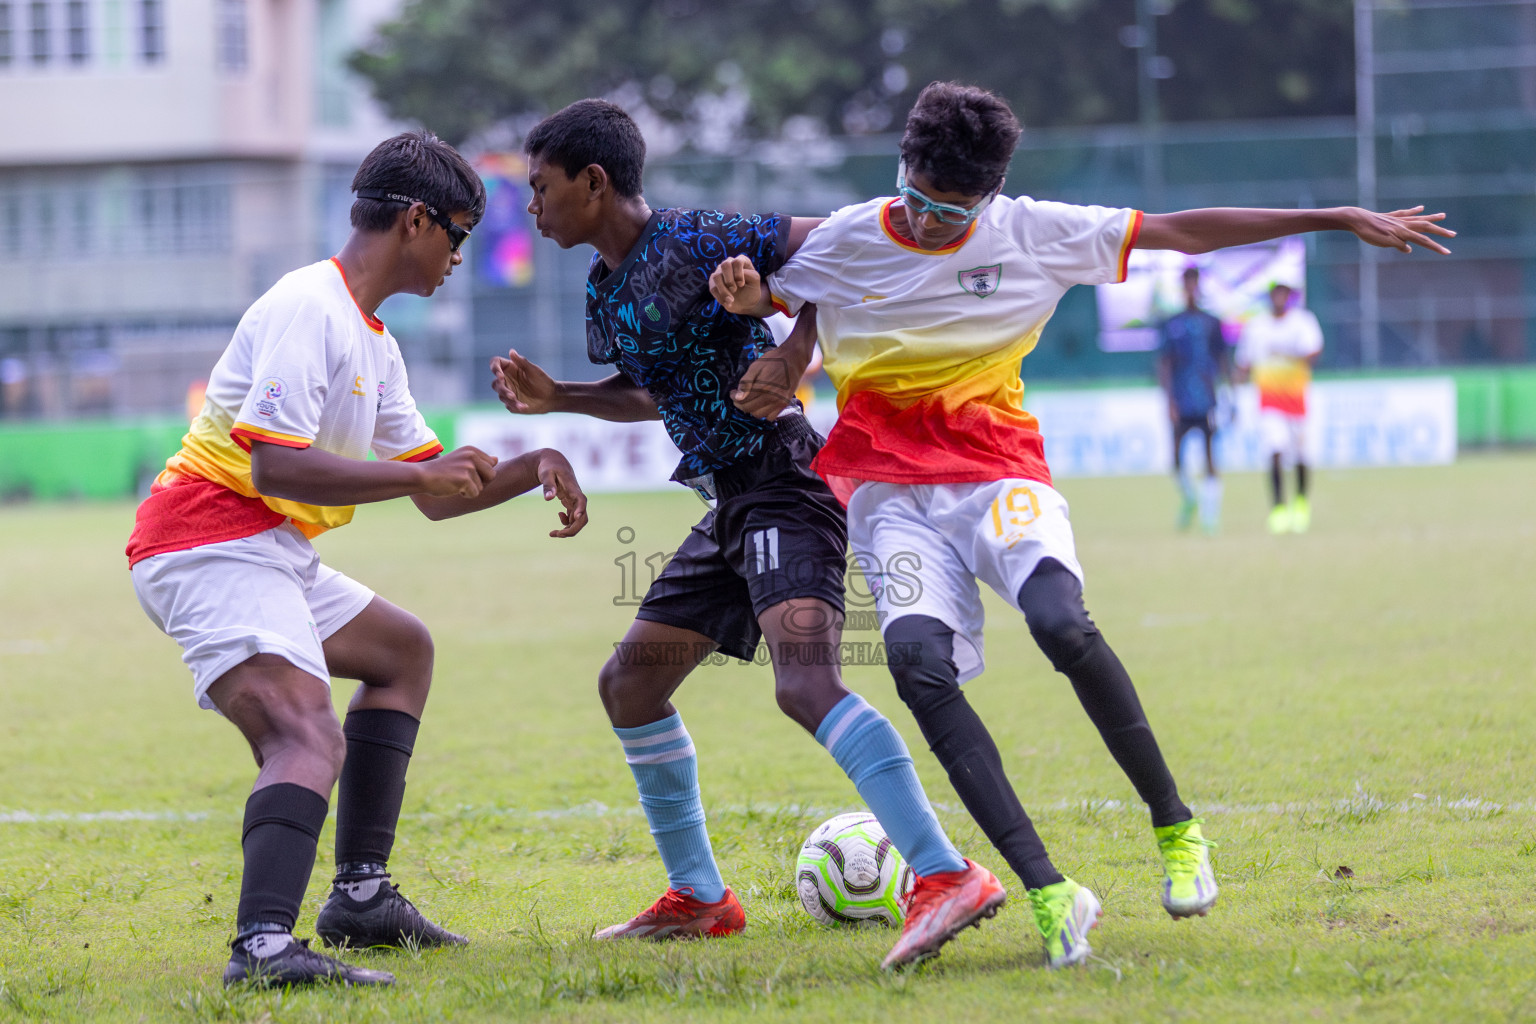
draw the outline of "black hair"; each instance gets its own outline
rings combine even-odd
[[[1001,185],[1022,132],[1021,125],[1005,101],[988,90],[952,82],[935,82],[923,88],[908,116],[899,151],[909,171],[917,171],[929,179],[936,190],[974,196],[988,195]]]
[[[360,164],[351,184],[351,190],[374,189],[405,195],[433,207],[446,217],[463,212],[470,214],[472,222],[477,224],[484,212],[486,201],[485,187],[478,174],[454,148],[429,131],[419,130],[401,133],[377,145]],[[351,208],[350,221],[354,229],[384,232],[392,227],[403,209],[401,203],[385,200],[356,198]]]
[[[599,99],[584,99],[571,104],[540,121],[525,138],[524,150],[527,155],[560,166],[571,181],[586,167],[596,164],[604,169],[619,196],[633,199],[641,194],[646,148],[643,136],[632,118],[618,105]]]

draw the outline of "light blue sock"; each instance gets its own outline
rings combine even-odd
[[[817,728],[815,737],[834,757],[886,831],[893,844],[919,876],[965,869],[966,863],[944,833],[921,786],[905,743],[889,721],[857,694],[849,694],[830,711]]]
[[[636,728],[615,728],[639,791],[639,798],[673,890],[690,890],[696,899],[713,903],[724,897],[725,887],[712,853],[697,778],[696,749],[678,713],[660,721]]]
[[[1209,531],[1214,531],[1218,526],[1220,520],[1223,488],[1221,477],[1207,477],[1204,482],[1201,498],[1201,518],[1203,527]]]
[[[1189,506],[1194,506],[1197,500],[1193,478],[1187,460],[1178,469],[1176,478],[1183,501]]]

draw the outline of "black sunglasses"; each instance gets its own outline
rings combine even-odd
[[[397,193],[374,189],[361,189],[356,191],[356,195],[361,198],[402,203],[409,206],[418,202],[422,204],[431,220],[442,228],[448,234],[451,252],[457,252],[471,233],[470,229],[465,228],[423,201]]]

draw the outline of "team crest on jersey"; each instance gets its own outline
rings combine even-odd
[[[638,316],[639,324],[642,328],[666,334],[670,324],[670,313],[666,300],[658,294],[653,294],[640,300],[638,304]]]
[[[977,297],[984,298],[995,292],[999,286],[1001,274],[1001,264],[979,267],[959,272],[958,276],[961,287]]]
[[[260,396],[254,405],[254,411],[257,416],[269,420],[275,418],[280,411],[287,394],[286,384],[282,379],[273,377],[265,380],[260,387]]]

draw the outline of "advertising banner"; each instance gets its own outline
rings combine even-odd
[[[1267,292],[1275,282],[1292,287],[1294,301],[1305,305],[1305,241],[1297,236],[1254,245],[1231,248],[1197,256],[1162,250],[1131,250],[1126,282],[1095,286],[1100,325],[1100,347],[1105,351],[1151,351],[1158,347],[1157,325],[1186,307],[1183,274],[1189,268],[1199,269],[1199,306],[1222,321],[1228,343],[1235,343],[1247,319],[1268,306]]]
[[[1310,388],[1307,422],[1307,444],[1312,466],[1337,467],[1446,464],[1456,457],[1456,390],[1452,378],[1413,379],[1318,382]],[[1172,440],[1166,395],[1156,387],[1094,391],[1026,392],[1025,405],[1040,421],[1048,463],[1056,477],[1160,473],[1172,471]],[[1217,412],[1216,457],[1221,468],[1232,471],[1255,470],[1265,467],[1256,389],[1246,385],[1229,391]],[[1199,434],[1191,432],[1185,444],[1199,445]]]
[[[1309,396],[1308,444],[1315,467],[1428,465],[1454,462],[1456,451],[1456,392],[1452,378],[1427,378],[1321,382],[1313,385]],[[1025,405],[1040,421],[1048,461],[1054,477],[1159,474],[1172,471],[1172,443],[1166,396],[1159,388],[1150,387],[1026,392]],[[680,486],[668,480],[680,457],[660,422],[615,423],[573,414],[518,416],[498,410],[467,412],[456,419],[456,443],[475,446],[502,459],[543,447],[554,447],[568,456],[585,489],[594,493],[651,490]],[[1222,405],[1216,452],[1220,467],[1232,471],[1262,469],[1265,457],[1259,435],[1257,393],[1250,385],[1233,389]],[[807,413],[813,425],[825,435],[836,418],[835,403],[827,400],[814,402]]]

